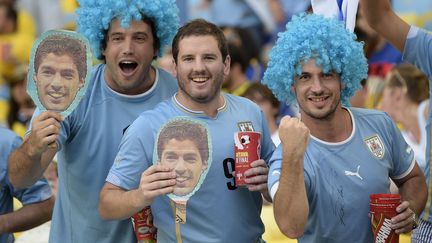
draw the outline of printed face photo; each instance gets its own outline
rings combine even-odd
[[[49,53],[42,61],[34,77],[37,85],[38,93],[39,98],[42,104],[46,109],[60,112],[66,110],[73,101],[79,89],[83,87],[83,81],[79,76],[77,67],[70,56],[66,54],[58,56],[53,53]]]
[[[173,199],[186,200],[198,190],[199,190],[205,178],[211,163],[211,148],[209,136],[206,125],[200,122],[187,118],[175,118],[167,122],[161,129],[158,136],[156,152],[157,156],[153,163],[159,163],[166,166],[176,173],[176,184],[173,193],[167,195]]]
[[[71,113],[78,104],[84,94],[91,67],[91,59],[90,48],[87,39],[75,32],[59,30],[52,30],[44,33],[38,38],[33,46],[29,70],[27,91],[40,110],[48,110],[58,112],[65,116]]]
[[[189,193],[193,191],[197,184],[203,171],[207,170],[207,161],[203,161],[200,154],[199,150],[196,144],[192,141],[188,139],[183,141],[175,139],[171,139],[165,146],[165,148],[162,153],[162,157],[160,158],[160,162],[168,166],[173,169],[176,173],[176,185],[174,188],[174,194],[181,196],[187,195]]]

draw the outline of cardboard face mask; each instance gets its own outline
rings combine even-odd
[[[77,106],[85,93],[90,75],[92,59],[89,42],[86,38],[75,32],[62,30],[50,30],[42,34],[35,42],[32,48],[29,70],[28,74],[27,91],[38,108],[42,111],[50,110],[58,112],[65,117],[71,113]]]
[[[176,184],[174,188],[174,192],[168,195],[173,201],[187,201],[201,186],[211,165],[211,157],[212,159],[210,138],[206,124],[184,117],[179,117],[171,120],[161,127],[156,143],[153,164],[160,163],[173,169],[176,173]]]

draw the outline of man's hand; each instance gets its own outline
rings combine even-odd
[[[410,205],[408,201],[403,201],[396,209],[396,210],[398,214],[391,219],[392,224],[391,228],[394,229],[397,234],[407,233],[411,232],[414,227],[417,223],[416,222],[416,216],[414,211],[409,208]]]
[[[47,111],[42,113],[32,121],[32,130],[29,136],[25,139],[26,146],[26,150],[31,158],[39,156],[49,148],[55,148],[57,139],[61,128],[61,123],[64,119],[59,113],[51,111]]]
[[[141,178],[140,184],[138,189],[141,193],[139,194],[142,195],[139,199],[141,201],[138,203],[144,207],[150,205],[156,197],[167,194],[172,193],[176,184],[176,174],[173,170],[166,166],[159,164],[157,164],[150,167],[142,173]]]
[[[279,136],[285,152],[289,152],[287,156],[295,155],[298,157],[303,157],[303,156],[308,144],[310,131],[306,126],[299,118],[295,117],[284,116],[280,121],[279,130]],[[284,158],[286,155],[284,153]]]
[[[267,191],[268,168],[264,160],[260,159],[255,161],[250,164],[251,168],[245,171],[244,175],[245,177],[245,181],[247,184],[247,188],[251,191],[259,191],[263,192],[263,193]]]

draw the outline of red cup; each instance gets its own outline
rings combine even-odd
[[[258,160],[260,156],[260,152],[261,148],[260,143],[261,134],[258,132],[247,131],[243,132],[236,132],[234,135],[234,140],[235,144],[234,148],[235,162],[235,184],[238,186],[243,186],[247,184],[244,180],[245,179],[244,172],[252,167],[250,164],[254,161]]]
[[[132,216],[132,220],[136,237],[138,243],[156,243],[157,235],[156,237],[157,229],[153,224],[153,218],[150,207],[146,207],[141,210],[141,211],[137,213]]]
[[[399,194],[370,194],[370,211],[372,230],[374,237],[374,243],[399,243],[399,235],[395,233],[395,231],[390,228],[391,222],[391,218],[397,215],[396,208],[401,202],[401,198]]]

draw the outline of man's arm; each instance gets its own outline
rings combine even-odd
[[[409,24],[404,21],[392,10],[390,5],[389,0],[362,0],[360,5],[370,26],[381,35],[385,38],[396,48],[403,53],[406,38],[410,28]]]
[[[290,238],[297,238],[303,235],[305,226],[308,218],[309,208],[304,179],[304,167],[303,160],[309,137],[309,129],[297,118],[283,117],[280,123],[279,130],[279,134],[281,141],[283,150],[282,155],[282,165],[278,189],[274,198],[274,213],[276,221],[281,231]]]
[[[55,199],[52,195],[52,197],[44,201],[36,203],[25,205],[20,209],[10,213],[0,215],[0,234],[18,232],[28,230],[44,223],[51,220],[52,212]]]
[[[8,162],[8,172],[11,183],[17,188],[25,188],[31,186],[40,178],[47,167],[52,160],[57,150],[57,146],[56,142],[61,127],[60,123],[63,119],[57,112],[47,111],[36,117],[32,123],[32,131],[28,137],[24,140],[23,144],[10,155]]]
[[[401,205],[399,205],[397,209],[398,215],[391,219],[394,225],[394,229],[396,229],[396,233],[405,233],[410,232],[413,228],[414,223],[413,214],[414,212],[417,217],[421,213],[425,206],[427,200],[428,192],[426,182],[423,173],[419,167],[416,163],[412,171],[405,177],[401,179],[394,180],[395,184],[399,187],[399,192],[403,201]]]
[[[128,218],[145,207],[149,206],[157,196],[168,194],[174,192],[174,186],[176,183],[176,173],[167,167],[159,164],[150,167],[142,173],[139,187],[133,190],[127,191],[122,188],[107,182],[105,184],[100,194],[99,209],[100,214],[103,219],[110,220],[116,219],[117,220]]]

